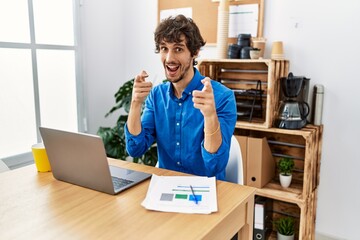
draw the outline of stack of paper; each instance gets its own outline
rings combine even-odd
[[[147,194],[142,204],[146,209],[160,211],[168,212],[191,213],[209,214],[217,211],[216,177],[207,178],[209,177],[189,176],[158,176],[153,173]]]

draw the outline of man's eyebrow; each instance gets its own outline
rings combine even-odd
[[[176,43],[173,45],[178,46],[182,46],[182,47],[186,46],[186,44],[182,42],[178,43]]]
[[[185,42],[175,42],[174,45],[176,47],[185,47],[186,46]],[[163,46],[164,46],[168,43],[171,43],[169,42],[163,41],[158,45]]]

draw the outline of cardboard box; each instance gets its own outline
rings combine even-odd
[[[244,136],[235,136],[240,143],[244,169],[244,184],[252,187],[261,188],[274,178],[275,172],[275,161],[273,157],[269,146],[266,138],[256,138]]]

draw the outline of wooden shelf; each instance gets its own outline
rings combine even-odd
[[[257,188],[256,195],[274,199],[281,201],[293,203],[297,204],[300,208],[305,202],[305,201],[302,194],[302,185],[292,183],[290,187],[286,189],[282,188],[277,182],[273,181],[274,182],[269,183],[262,188],[258,189]]]
[[[268,128],[272,127],[276,114],[279,103],[280,78],[287,76],[289,67],[289,60],[283,60],[259,59],[254,60],[250,59],[204,59],[199,62],[198,68],[202,75],[207,76],[214,80],[218,81],[234,91],[238,104],[243,101],[256,100],[261,107],[262,110],[257,112],[261,116],[245,116],[248,118],[239,120],[237,125],[244,126],[253,126],[263,128]],[[237,94],[240,91],[251,92],[253,96]],[[240,109],[238,108],[238,113],[245,113]]]
[[[260,138],[266,137],[267,139],[275,161],[277,161],[283,156],[292,157],[295,161],[295,166],[296,170],[293,174],[293,182],[297,182],[300,187],[296,188],[301,190],[300,198],[305,200],[309,195],[318,185],[319,180],[320,158],[321,149],[319,143],[321,142],[322,126],[308,125],[302,129],[298,130],[294,130],[274,128],[260,128],[252,126],[245,126],[236,124],[235,135],[248,136]],[[281,190],[276,187],[276,185],[271,185],[276,190]],[[278,173],[274,175],[278,176]]]

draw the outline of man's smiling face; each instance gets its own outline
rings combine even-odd
[[[183,35],[180,42],[174,42],[170,43],[163,40],[160,45],[160,50],[161,60],[163,64],[165,71],[166,78],[172,83],[176,83],[184,79],[186,82],[191,80],[193,76],[193,57],[190,52],[186,45],[186,41]]]

